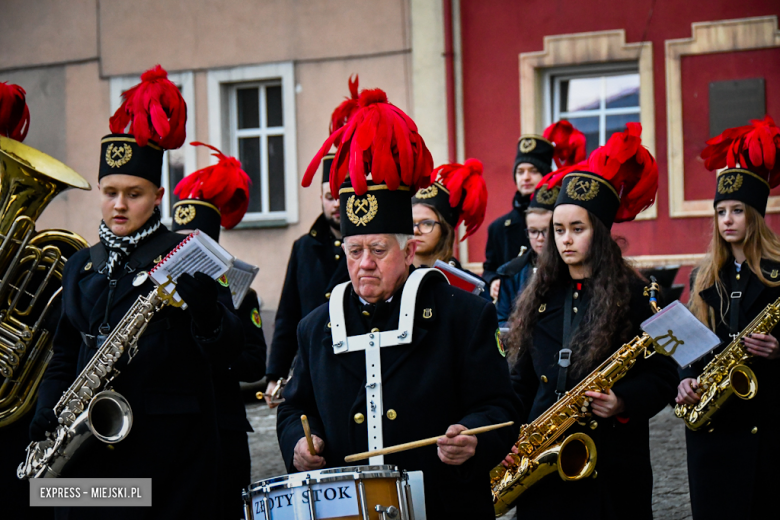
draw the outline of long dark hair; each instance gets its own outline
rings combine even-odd
[[[585,264],[591,274],[588,283],[590,301],[586,314],[570,342],[575,353],[573,357],[572,375],[583,376],[614,351],[616,341],[624,342],[629,339],[631,324],[629,317],[630,290],[628,285],[633,278],[640,278],[639,274],[623,260],[621,246],[626,240],[612,238],[610,232],[598,218],[587,212],[594,231]],[[554,238],[554,226],[551,220],[544,248],[537,262],[537,270],[530,283],[524,290],[509,320],[510,330],[507,341],[513,363],[525,351],[533,348],[533,331],[539,315],[539,309],[553,289],[569,286],[571,279],[567,266],[559,254]]]

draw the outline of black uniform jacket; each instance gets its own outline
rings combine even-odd
[[[780,416],[773,411],[780,397],[780,360],[753,357],[749,365],[756,375],[758,382],[758,392],[752,400],[743,400],[732,396],[714,418],[711,427],[694,432],[686,428],[690,490],[694,519],[735,517],[744,518],[768,518],[777,513],[776,496],[778,482],[777,468],[780,463],[780,446],[777,439],[780,434]],[[701,374],[706,364],[729,344],[730,295],[736,282],[732,258],[719,273],[725,287],[721,296],[714,285],[700,292],[701,297],[711,308],[716,319],[716,333],[723,343],[714,351],[682,372],[682,378],[694,378]],[[739,330],[745,329],[752,320],[780,296],[780,287],[765,286],[749,269],[747,263],[742,263],[741,276],[748,276],[740,303]],[[780,264],[764,260],[760,263],[765,278],[771,281],[780,281]],[[718,491],[723,485],[723,476],[725,471],[733,471],[739,478],[729,479],[728,492],[724,494]],[[738,467],[726,468],[736,460]],[[773,334],[777,337],[779,329],[775,328]]]
[[[676,394],[678,379],[673,361],[658,354],[646,359],[639,358],[634,366],[613,388],[614,393],[624,400],[626,410],[618,416],[605,419],[593,416],[599,426],[594,430],[576,425],[566,430],[569,434],[582,430],[594,440],[597,450],[597,477],[564,483],[555,472],[538,482],[518,500],[518,517],[531,518],[538,517],[568,519],[652,519],[652,474],[649,449],[649,419],[660,411]],[[531,410],[524,422],[531,422],[555,403],[559,369],[557,359],[562,342],[565,295],[571,284],[568,279],[549,294],[533,333],[533,348],[519,358],[512,371],[513,385],[526,410]],[[639,326],[652,313],[647,298],[642,296],[643,284],[637,279],[631,286],[630,316],[632,331],[627,341],[642,333]],[[570,369],[566,385],[568,391],[586,376],[573,377]],[[573,305],[589,297],[587,285]],[[577,363],[578,349],[573,344],[572,364]],[[612,351],[619,349],[624,342],[615,340]]]
[[[221,508],[222,518],[236,519],[242,517],[243,509],[242,490],[250,484],[251,476],[251,459],[248,444],[247,432],[253,431],[248,420],[239,382],[253,382],[262,379],[265,373],[266,346],[260,317],[258,296],[253,289],[249,289],[239,308],[235,311],[241,322],[245,339],[243,347],[228,365],[224,363],[215,364],[214,382],[217,406],[222,464],[221,468],[222,502]]]
[[[501,327],[505,327],[509,318],[522,291],[529,282],[533,274],[537,256],[536,252],[531,249],[526,251],[523,255],[516,257],[500,267],[497,272],[501,280],[498,300],[496,304],[498,320]]]
[[[349,279],[344,252],[341,247],[341,241],[334,237],[324,216],[320,215],[308,233],[295,241],[288,264],[287,271],[275,320],[275,327],[268,362],[267,373],[269,379],[277,379],[288,375],[298,348],[296,332],[300,320],[326,301],[335,286]]]
[[[436,280],[428,279],[418,293],[413,339],[410,345],[382,348],[383,399],[385,414],[383,418],[384,445],[388,446],[443,434],[451,424],[461,424],[470,428],[517,419],[516,402],[511,390],[507,364],[496,341],[497,323],[493,306],[480,298]],[[299,329],[300,351],[291,381],[284,391],[285,402],[279,408],[277,429],[283,457],[290,473],[298,471],[292,464],[295,444],[303,437],[300,416],[307,413],[314,434],[325,440],[324,456],[329,467],[346,466],[344,456],[368,450],[367,423],[355,421],[355,414],[367,415],[365,390],[366,374],[364,351],[334,355],[327,305],[323,305],[301,322]],[[505,456],[517,435],[517,425],[478,435],[477,454],[461,466],[449,466],[439,461],[436,445],[385,456],[385,462],[410,471],[422,470],[424,474],[427,516],[429,520],[459,518],[494,519],[488,472]],[[375,327],[384,330],[396,330],[400,309],[400,290],[389,304],[380,303],[371,319],[363,318],[358,300],[349,287],[345,296],[346,327],[349,335],[365,334]],[[388,418],[389,409],[398,415],[393,421]]]
[[[489,284],[498,277],[497,271],[499,267],[517,257],[523,245],[530,250],[530,243],[526,234],[525,210],[527,209],[531,196],[523,196],[517,191],[513,200],[513,207],[511,211],[492,222],[488,228],[488,236],[485,253],[482,278]]]
[[[126,353],[115,366],[119,372],[111,386],[128,400],[133,410],[133,426],[127,438],[111,447],[98,442],[81,450],[83,457],[72,463],[64,477],[151,477],[153,481],[153,509],[139,508],[75,508],[58,510],[58,518],[216,518],[219,455],[217,417],[212,379],[212,365],[227,356],[232,357],[243,344],[243,334],[238,317],[232,311],[229,289],[220,287],[221,326],[216,337],[206,339],[195,336],[190,314],[185,310],[167,307],[156,314],[138,341],[138,352],[130,364]],[[54,341],[53,356],[40,387],[38,407],[52,408],[97,351],[92,341],[83,339],[82,334],[97,335],[107,307],[109,284],[106,274],[99,273],[105,262],[106,254],[102,244],[78,252],[67,262],[63,277],[63,310]],[[115,289],[109,314],[112,331],[139,296],[149,294],[154,287],[149,279],[138,288],[131,284],[137,272],[149,270],[160,256],[165,256],[183,237],[162,227],[131,255]]]

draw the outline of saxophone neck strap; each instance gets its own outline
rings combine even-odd
[[[558,361],[559,371],[556,389],[556,393],[559,399],[565,394],[569,368],[571,364],[572,351],[570,347],[571,339],[579,326],[585,313],[587,301],[582,294],[582,282],[578,282],[574,279],[566,293],[564,308],[563,330],[562,347],[558,354]]]
[[[745,263],[741,265],[733,264],[732,269],[731,285],[734,290],[729,294],[730,302],[730,315],[729,323],[730,335],[733,340],[737,338],[740,332],[739,322],[740,314],[740,303],[746,286],[750,271],[744,267]]]

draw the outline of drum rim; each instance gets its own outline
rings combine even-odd
[[[244,490],[244,494],[251,499],[260,494],[272,492],[278,490],[295,488],[310,484],[328,483],[342,481],[369,479],[391,478],[396,480],[401,479],[404,472],[394,465],[375,465],[371,466],[358,466],[327,468],[305,472],[301,472],[273,477],[257,481],[251,484]],[[301,477],[293,479],[296,475]]]

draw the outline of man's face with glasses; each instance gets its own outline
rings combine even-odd
[[[552,215],[552,211],[546,211],[542,213],[531,212],[526,214],[526,223],[527,227],[526,232],[532,248],[537,254],[541,254],[546,240]]]

